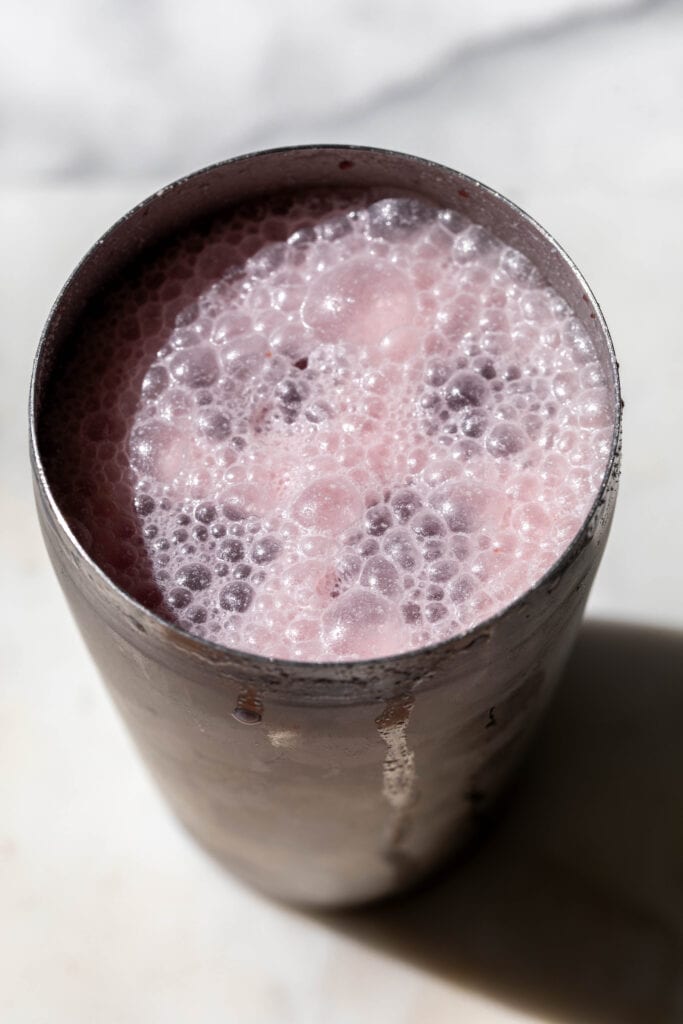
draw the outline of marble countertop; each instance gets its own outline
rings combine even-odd
[[[0,378],[2,644],[0,656],[0,1018],[8,1024],[216,1021],[249,1024],[373,1022],[498,1024],[536,1020],[614,1024],[675,1024],[683,1019],[683,654],[681,441],[683,437],[681,238],[683,223],[683,4],[522,0],[472,5],[444,0],[265,4],[84,2],[25,5],[9,0],[0,45],[0,236],[2,240]],[[574,658],[502,819],[471,858],[414,896],[349,915],[305,915],[273,904],[241,886],[196,849],[163,807],[93,669],[51,573],[34,517],[26,445],[26,401],[31,359],[50,303],[81,254],[114,219],[161,184],[214,159],[265,146],[316,141],[353,142],[402,149],[455,166],[507,194],[549,228],[581,267],[604,309],[620,359],[626,404],[623,479],[613,531]]]

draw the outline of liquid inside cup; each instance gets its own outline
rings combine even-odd
[[[609,385],[585,327],[527,258],[456,213],[408,196],[328,191],[278,197],[199,224],[146,256],[90,307],[48,393],[40,431],[48,481],[74,532],[90,555],[116,583],[152,610],[189,631],[234,648],[285,658],[315,661],[380,657],[443,640],[498,612],[527,590],[557,560],[580,528],[601,484],[613,436]]]

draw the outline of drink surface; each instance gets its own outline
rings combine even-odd
[[[274,199],[187,231],[139,265],[88,312],[52,389],[41,425],[48,480],[82,545],[117,584],[161,616],[215,642],[269,656],[320,661],[381,656],[433,643],[463,631],[507,606],[550,568],[578,531],[602,481],[612,438],[611,396],[591,340],[574,314],[525,257],[457,214],[408,197],[322,193]]]

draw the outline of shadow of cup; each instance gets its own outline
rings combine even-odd
[[[655,1024],[683,1019],[683,634],[591,622],[584,627],[555,700],[504,813],[473,856],[442,873],[431,885],[398,901],[355,912],[320,916],[326,923],[448,979],[481,990],[489,996],[559,1020],[617,1024]]]

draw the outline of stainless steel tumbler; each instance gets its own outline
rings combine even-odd
[[[226,161],[165,187],[125,216],[90,250],[59,296],[45,328],[35,362],[30,401],[31,453],[38,513],[48,552],[79,628],[142,755],[175,813],[194,836],[237,874],[270,894],[303,904],[344,905],[384,896],[412,884],[469,838],[516,765],[557,680],[573,640],[606,541],[616,497],[621,441],[621,405],[616,361],[602,313],[579,272],[547,232],[505,198],[458,172],[412,156],[362,147],[314,146],[260,152]],[[55,356],[70,344],[87,302],[146,248],[193,221],[249,199],[289,190],[339,185],[406,191],[461,211],[527,255],[574,310],[592,337],[610,387],[614,427],[611,451],[602,484],[579,534],[545,576],[505,610],[460,636],[422,650],[360,662],[323,664],[282,661],[224,648],[170,626],[117,588],[86,554],[60,511],[42,463],[41,410],[59,364]]]

